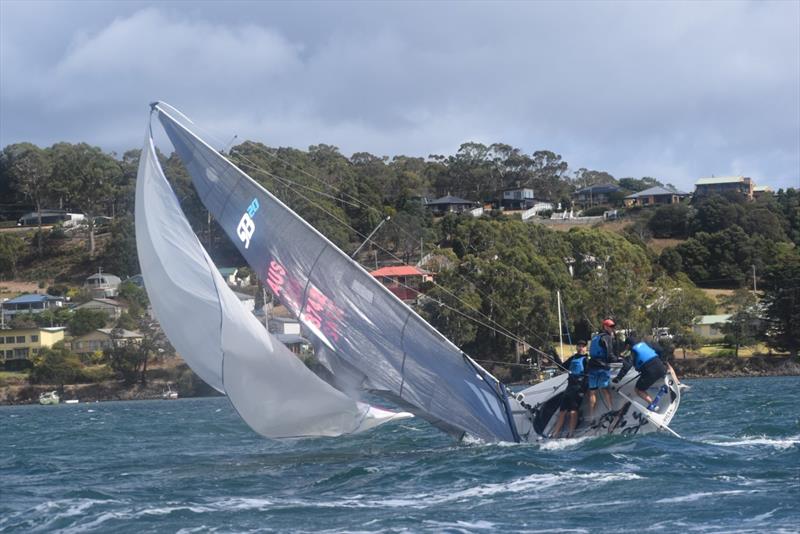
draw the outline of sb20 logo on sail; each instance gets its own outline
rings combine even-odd
[[[255,197],[251,203],[243,214],[239,222],[237,229],[237,234],[239,238],[245,245],[245,249],[249,248],[250,241],[255,231],[255,224],[253,218],[260,206],[258,201]]]

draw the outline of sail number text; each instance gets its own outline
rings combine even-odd
[[[251,203],[243,214],[239,222],[237,229],[237,235],[244,244],[246,250],[249,248],[250,241],[255,231],[255,223],[253,218],[260,206],[258,200],[254,198]]]

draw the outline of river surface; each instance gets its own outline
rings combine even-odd
[[[0,532],[373,532],[799,532],[800,520],[800,377],[692,380],[672,426],[684,439],[663,434],[559,441],[538,445],[458,445],[421,420],[400,421],[354,437],[276,442],[265,440],[248,429],[225,398],[216,398],[0,408]]]

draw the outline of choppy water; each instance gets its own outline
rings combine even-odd
[[[603,532],[608,531],[798,532],[800,520],[800,377],[694,380],[672,425],[685,439],[662,435],[601,438],[535,445],[457,445],[422,421],[401,421],[355,437],[276,443],[259,438],[244,425],[224,398],[0,408],[0,532],[188,532],[295,531]]]

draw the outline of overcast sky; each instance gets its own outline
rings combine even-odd
[[[273,146],[337,145],[347,156],[359,150],[384,155],[454,154],[462,142],[506,142],[528,153],[544,148],[561,154],[573,170],[583,167],[607,171],[618,177],[653,176],[687,189],[701,176],[743,174],[772,187],[800,187],[800,2],[588,2],[438,3],[90,2],[0,1],[0,146],[26,140],[45,147],[59,141],[85,141],[118,152],[142,146],[149,102],[162,99],[182,110],[217,140],[252,139]]]

